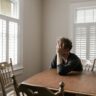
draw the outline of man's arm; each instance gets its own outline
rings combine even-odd
[[[71,61],[67,61],[69,62],[66,64],[62,64],[62,63],[57,66],[58,72],[58,74],[62,75],[66,75],[68,73],[72,71],[82,71],[82,67],[81,63],[79,59],[75,59]]]

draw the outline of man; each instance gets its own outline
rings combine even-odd
[[[51,63],[51,68],[57,68],[57,70],[58,74],[63,75],[65,75],[71,72],[71,71],[75,71],[80,72],[83,70],[81,62],[79,58],[78,59],[78,55],[77,57],[74,53],[71,53],[70,51],[72,48],[72,42],[68,39],[63,37],[61,38],[57,41],[56,50],[56,54]]]

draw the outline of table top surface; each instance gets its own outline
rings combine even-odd
[[[57,73],[56,69],[48,69],[50,70],[46,70],[35,75],[31,77],[23,82],[22,82],[23,84],[36,85],[46,87],[50,89],[57,90],[59,86],[59,82],[63,81],[65,85],[64,88],[65,92],[69,92],[74,93],[83,94],[96,96],[96,72],[89,72],[75,73],[76,72],[72,73],[71,73],[65,76],[61,76]]]

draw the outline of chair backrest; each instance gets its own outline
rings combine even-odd
[[[96,59],[92,60],[88,60],[82,59],[81,61],[83,66],[83,70],[86,71],[94,71],[94,68],[96,64]]]
[[[95,71],[94,70],[96,66],[96,59],[94,59],[93,65],[91,71]]]
[[[10,87],[12,84],[14,86],[17,96],[19,96],[18,89],[17,90],[18,87],[15,77],[12,64],[12,59],[10,59],[10,63],[8,62],[1,62],[0,65],[0,81],[2,90],[3,96],[7,96],[6,93],[6,88]]]
[[[47,89],[49,88],[38,86],[29,85],[25,84],[21,84],[19,87],[19,90],[24,93],[25,93],[25,96],[64,96],[64,84],[62,81],[59,85],[59,88],[57,92],[52,92],[54,91]]]

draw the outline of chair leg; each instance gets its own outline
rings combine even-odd
[[[96,60],[95,58],[93,64],[91,71],[94,71],[94,69],[96,62],[95,64]]]

